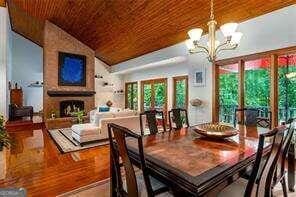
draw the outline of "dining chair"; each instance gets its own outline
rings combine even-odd
[[[290,119],[285,123],[290,126],[289,127],[288,132],[287,132],[285,137],[284,142],[282,149],[282,156],[281,160],[278,165],[275,175],[274,184],[273,182],[273,187],[279,183],[281,183],[284,195],[284,197],[287,197],[288,195],[287,191],[286,178],[286,172],[285,168],[286,160],[290,146],[291,146],[292,141],[295,130],[295,121],[296,119]]]
[[[142,196],[146,192],[147,196],[150,197],[169,191],[168,187],[157,179],[151,176],[146,166],[143,145],[141,136],[135,133],[124,127],[117,125],[111,122],[108,126],[108,131],[110,146],[110,156],[111,182],[110,193],[111,191],[111,196],[122,196],[135,197]],[[143,173],[135,173],[135,170],[131,162],[130,157],[127,150],[127,144],[126,140],[127,138],[135,140],[137,143],[140,159],[140,168]],[[124,169],[125,175],[122,175],[121,170]]]
[[[165,121],[164,117],[164,113],[161,111],[153,110],[149,110],[140,114],[140,123],[141,135],[145,135],[145,123],[143,122],[143,118],[145,115],[147,124],[150,134],[155,134],[159,132],[158,126],[157,115],[160,115],[161,119],[161,125],[163,129],[163,131],[166,131]]]
[[[189,127],[188,114],[186,109],[178,108],[173,108],[175,109],[171,109],[168,113],[169,118],[169,122],[170,130],[175,129],[179,129],[183,128],[185,122],[186,127],[185,125],[186,128]],[[174,129],[172,125],[174,123],[175,125]]]
[[[285,126],[280,126],[266,133],[260,134],[258,146],[254,164],[252,170],[250,177],[248,181],[242,178],[238,180],[222,190],[218,195],[220,197],[240,196],[249,197],[272,197],[272,188],[274,179],[274,175],[276,170],[277,164],[281,159],[283,155],[282,149],[284,144],[284,139],[286,128]],[[271,139],[269,152],[266,161],[263,161],[262,158],[264,154],[266,144],[265,143],[267,137]],[[260,166],[263,168],[259,171]],[[264,165],[261,164],[264,163]]]
[[[272,112],[270,111],[268,111],[268,117],[261,116],[261,115],[263,112],[263,111],[257,108],[243,108],[241,109],[237,108],[236,110],[235,108],[234,119],[234,125],[235,127],[238,122],[238,124],[242,124],[248,126],[258,126],[271,129],[271,120]],[[244,114],[244,118],[241,120],[237,120],[238,111],[239,112]]]
[[[286,179],[285,175],[286,175],[285,165],[286,161],[286,158],[291,144],[295,129],[295,119],[289,119],[285,124],[285,125],[289,125],[288,129],[285,131],[287,131],[284,138],[284,142],[282,147],[281,150],[281,156],[280,160],[277,165],[275,174],[272,186],[273,187],[279,183],[281,183],[284,196],[285,197],[287,196],[287,192]],[[251,174],[252,168],[251,170],[247,170],[242,176],[243,178],[248,179],[249,179]],[[259,168],[259,173],[261,172],[264,164],[264,161]],[[266,160],[267,156],[266,156],[262,158],[262,160]]]

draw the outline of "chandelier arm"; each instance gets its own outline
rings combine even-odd
[[[219,45],[218,46],[215,50],[215,54],[217,54],[223,46],[225,46],[230,42],[226,41],[225,42]]]
[[[209,54],[209,50],[205,47],[200,45],[196,45],[196,47],[202,49],[207,53]]]
[[[207,55],[209,55],[209,53],[208,52],[204,50],[201,50],[197,51],[196,49],[193,49],[189,50],[190,55],[191,54],[204,53]]]
[[[222,48],[216,51],[218,52],[216,54],[220,53],[221,51],[228,50],[233,50],[237,48],[238,46],[238,44],[232,44],[234,45],[230,45],[230,47],[226,48]]]

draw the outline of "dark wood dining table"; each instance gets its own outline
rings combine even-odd
[[[182,196],[210,196],[222,188],[235,181],[239,174],[254,161],[258,143],[258,136],[261,131],[256,127],[249,127],[238,125],[239,134],[233,137],[223,140],[213,140],[202,137],[193,130],[192,127],[174,131],[169,131],[143,137],[144,152],[147,166],[152,174],[170,186],[175,194],[182,194]],[[140,165],[139,155],[136,142],[132,139],[127,139],[127,146],[133,165]],[[288,172],[293,174],[289,176],[294,176],[294,170]],[[268,151],[268,146],[266,146],[265,155]]]

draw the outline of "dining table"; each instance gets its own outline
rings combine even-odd
[[[267,131],[254,126],[252,127],[238,124],[237,129],[239,131],[238,135],[222,140],[216,140],[204,137],[194,131],[195,126],[169,131],[159,133],[151,135],[143,136],[144,153],[147,167],[150,173],[173,189],[173,193],[177,196],[214,196],[220,190],[235,181],[255,160],[259,137],[259,133]],[[136,166],[140,166],[140,162],[137,141],[133,139],[127,139],[127,148],[132,163]],[[290,191],[294,188],[294,159],[290,158],[288,170],[289,177],[288,179]],[[267,155],[269,147],[267,142],[263,154]]]

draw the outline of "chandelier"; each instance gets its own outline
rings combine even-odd
[[[210,62],[214,62],[216,58],[217,54],[224,50],[232,50],[236,49],[238,45],[243,34],[240,32],[236,32],[238,25],[237,23],[228,23],[221,26],[220,29],[223,34],[225,38],[225,40],[221,45],[220,43],[216,38],[216,27],[217,23],[214,18],[214,4],[213,0],[211,0],[210,8],[210,21],[206,24],[208,25],[208,29],[209,41],[207,42],[207,46],[202,46],[199,42],[201,38],[203,31],[201,28],[195,28],[188,31],[188,36],[189,34],[190,39],[186,40],[186,45],[189,50],[190,55],[191,54],[198,53],[206,53]]]

